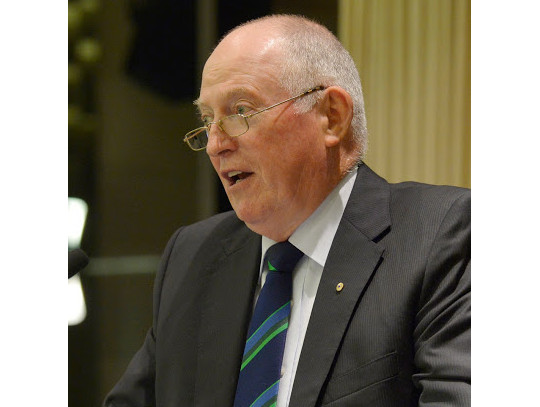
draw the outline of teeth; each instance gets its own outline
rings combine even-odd
[[[240,174],[242,174],[242,171],[232,171],[227,174],[229,178],[231,178]]]

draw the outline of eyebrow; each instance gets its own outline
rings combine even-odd
[[[200,101],[200,99],[198,98],[193,101],[193,105],[195,105],[200,112],[200,108],[202,104],[203,105]]]

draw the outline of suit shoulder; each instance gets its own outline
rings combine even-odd
[[[414,182],[405,182],[396,184],[390,184],[391,198],[390,204],[392,217],[393,221],[404,221],[410,228],[412,224],[423,225],[429,228],[433,228],[440,224],[449,217],[459,219],[459,223],[470,223],[471,199],[471,192],[469,189],[452,186],[443,186],[426,184]]]
[[[215,256],[219,256],[223,250],[233,250],[229,248],[240,247],[255,239],[260,237],[249,229],[236,215],[233,211],[215,215],[209,218],[178,229],[173,235],[169,241],[162,260],[164,269],[165,265],[173,263],[180,258],[182,264],[205,264],[215,260]]]
[[[398,204],[413,205],[419,208],[423,208],[437,206],[448,209],[452,205],[457,202],[470,202],[471,193],[470,189],[460,187],[445,185],[434,185],[415,182],[401,182],[403,183],[390,184],[391,195],[393,204]]]

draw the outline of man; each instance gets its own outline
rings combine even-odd
[[[373,173],[361,160],[366,150],[366,129],[360,80],[353,61],[336,38],[324,27],[297,16],[271,16],[244,24],[225,36],[205,63],[198,106],[205,127],[186,134],[186,141],[196,150],[205,148],[235,210],[178,230],[167,245],[155,283],[153,324],[143,346],[105,402],[106,406],[241,406],[242,392],[259,379],[243,375],[243,357],[250,321],[255,316],[272,269],[264,260],[276,242],[289,241],[302,256],[292,271],[292,298],[278,380],[266,389],[275,391],[274,399],[262,404],[266,391],[250,405],[311,406],[466,406],[470,404],[470,192],[465,189],[408,183],[391,185]]]

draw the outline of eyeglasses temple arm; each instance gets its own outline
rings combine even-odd
[[[304,96],[309,94],[315,91],[322,90],[324,89],[324,86],[318,86],[304,92],[301,94],[297,95],[275,104],[267,107],[261,110],[255,112],[248,115],[244,115],[245,118],[250,118],[258,114],[285,103],[292,100],[297,99]]]

